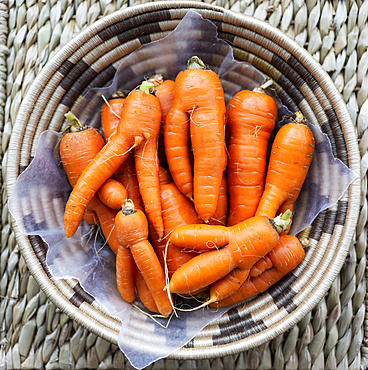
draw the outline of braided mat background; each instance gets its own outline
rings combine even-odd
[[[366,284],[367,207],[368,135],[368,0],[329,1],[321,0],[218,0],[209,2],[265,20],[293,38],[313,55],[330,75],[346,102],[356,129],[361,154],[362,176],[361,208],[356,233],[343,269],[326,295],[312,312],[288,332],[257,348],[237,355],[214,359],[193,361],[161,360],[148,368],[153,369],[349,369],[368,368],[368,322]],[[2,186],[0,290],[0,369],[32,369],[36,368],[57,369],[116,369],[132,368],[117,347],[91,333],[71,320],[50,302],[29,273],[18,247],[8,221],[8,211],[6,203],[6,188]],[[116,10],[144,2],[131,0],[75,0],[0,0],[0,154],[3,185],[7,158],[7,148],[20,102],[39,71],[54,53],[75,35],[99,18]]]

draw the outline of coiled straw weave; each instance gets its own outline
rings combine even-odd
[[[0,345],[0,368],[129,368],[127,361],[115,345],[120,323],[111,317],[73,280],[55,281],[44,266],[45,246],[38,237],[26,238],[20,235],[15,224],[10,225],[6,199],[18,175],[30,162],[40,133],[48,127],[59,131],[63,122],[61,118],[85,89],[107,83],[112,77],[122,55],[111,53],[109,58],[97,57],[92,67],[90,50],[95,43],[117,38],[116,46],[130,41],[133,49],[154,39],[162,37],[175,27],[190,6],[219,26],[219,36],[233,44],[235,58],[250,62],[277,83],[279,96],[290,110],[301,109],[310,122],[320,125],[332,142],[334,153],[351,168],[360,172],[361,177],[334,207],[320,214],[306,235],[311,249],[324,247],[334,252],[317,254],[314,267],[310,262],[310,271],[318,274],[325,268],[320,284],[313,286],[303,285],[303,270],[289,276],[283,283],[288,289],[283,302],[278,298],[277,287],[263,298],[269,306],[257,308],[257,314],[234,310],[206,329],[188,345],[169,359],[161,360],[151,367],[196,369],[217,368],[233,369],[302,368],[353,369],[368,365],[367,330],[365,322],[367,209],[366,193],[367,149],[367,108],[368,82],[367,25],[368,5],[367,1],[270,1],[217,1],[216,6],[199,2],[185,2],[147,3],[137,8],[124,1],[21,1],[14,2],[0,1],[0,48],[2,161],[3,187],[0,305],[1,338]],[[57,52],[75,35],[84,39],[84,47],[73,60],[73,46],[65,50],[62,57]],[[287,330],[278,330],[274,312],[280,306]],[[306,50],[286,41],[281,32],[268,28],[267,23],[288,35]],[[246,18],[242,14],[265,20],[265,24]],[[318,61],[330,76],[321,72]],[[55,56],[54,65],[45,64]],[[119,11],[106,19],[102,17]],[[337,267],[328,270],[329,264]]]

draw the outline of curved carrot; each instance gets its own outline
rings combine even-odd
[[[269,257],[272,252],[272,260],[277,263],[272,267],[264,271],[260,274],[249,279],[233,294],[224,299],[212,303],[209,305],[216,307],[230,306],[265,291],[297,266],[301,262],[305,255],[305,253],[299,241],[296,237],[288,235],[280,237],[277,246],[269,253]]]
[[[98,191],[98,195],[101,201],[107,206],[113,209],[121,209],[124,203],[127,198],[127,192],[123,184],[116,180],[110,178],[102,185]]]
[[[147,285],[140,271],[137,271],[135,278],[135,284],[138,296],[145,307],[152,312],[157,313],[159,312],[157,308],[157,306]]]
[[[112,134],[116,131],[120,121],[122,109],[124,108],[125,98],[120,94],[114,94],[113,97],[103,104],[101,108],[101,127],[104,137],[107,142]]]
[[[213,237],[208,239],[211,242],[220,235],[221,231],[225,232],[224,239],[228,239],[228,243],[225,247],[200,254],[189,261],[176,270],[171,279],[169,286],[171,293],[189,294],[211,284],[220,279],[237,267],[245,270],[250,268],[261,258],[271,251],[277,244],[279,237],[279,233],[288,226],[288,217],[290,217],[289,211],[283,221],[280,217],[270,220],[266,217],[259,216],[250,218],[232,227],[213,226],[209,226],[207,231],[213,230]],[[192,244],[190,239],[187,239],[187,248],[190,249]],[[183,237],[179,230],[178,235],[180,241]],[[191,225],[197,229],[199,225]]]
[[[143,205],[141,197],[139,190],[138,180],[136,174],[135,168],[134,159],[131,153],[124,162],[119,168],[115,174],[116,179],[123,184],[128,194],[129,199],[133,201],[135,208],[138,209],[143,210]]]
[[[104,182],[113,175],[128,156],[130,151],[142,141],[148,138],[152,141],[157,140],[161,118],[161,110],[158,99],[151,94],[143,91],[147,86],[147,84],[142,83],[141,90],[135,90],[130,93],[126,99],[126,104],[121,114],[121,119],[116,134],[112,135],[109,141],[85,169],[78,180],[70,195],[65,209],[64,218],[64,227],[66,236],[69,237],[73,236],[79,225],[87,206],[91,199]],[[163,234],[163,228],[161,214],[161,208],[159,202],[159,198],[150,199],[146,200],[146,195],[141,192],[144,203],[147,214],[152,221],[159,234]],[[145,181],[147,183],[152,178],[152,186],[158,185],[158,171],[153,166],[152,171],[148,171]],[[143,159],[140,163],[144,165]]]
[[[283,125],[277,133],[272,146],[267,173],[265,188],[255,215],[263,215],[272,218],[278,213],[283,212],[287,209],[293,212],[293,205],[299,194],[305,179],[313,157],[314,151],[314,137],[307,125],[303,123],[302,113],[296,112],[296,123],[290,123]]]
[[[225,173],[222,178],[219,197],[215,213],[214,214],[209,220],[208,223],[211,225],[221,225],[225,226],[227,224],[228,212],[228,202],[227,185],[227,181]]]
[[[264,188],[267,148],[270,135],[274,128],[277,116],[277,107],[273,98],[263,93],[253,91],[243,90],[235,95],[230,101],[227,106],[227,123],[230,133],[230,139],[228,149],[229,156],[227,169],[230,204],[228,226],[234,225],[246,219],[254,216]]]
[[[121,247],[129,247],[135,262],[145,281],[150,291],[160,313],[166,317],[172,312],[172,305],[168,294],[166,291],[166,278],[157,256],[152,246],[148,241],[148,222],[144,213],[140,210],[136,210],[131,200],[127,200],[123,209],[117,215],[115,219],[115,227],[116,237]]]
[[[222,85],[216,73],[207,69],[201,60],[197,57],[192,57],[188,62],[188,66],[186,70],[180,72],[176,77],[174,95],[172,106],[166,118],[164,138],[165,151],[170,171],[176,184],[180,191],[190,198],[194,198],[195,209],[202,220],[207,221],[215,212],[217,205],[223,173],[227,159],[226,156],[224,135],[225,115],[226,110]],[[192,173],[189,152],[189,130],[194,158],[194,177]]]

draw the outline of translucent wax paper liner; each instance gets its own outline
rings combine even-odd
[[[94,297],[113,315],[122,321],[118,345],[133,366],[140,369],[161,358],[166,357],[192,339],[202,328],[222,315],[228,308],[217,310],[208,307],[190,312],[179,311],[170,321],[159,319],[163,327],[124,301],[118,292],[115,279],[115,256],[105,244],[98,231],[83,223],[73,238],[68,239],[64,236],[63,223],[63,212],[71,188],[61,164],[58,150],[54,150],[60,137],[59,133],[48,130],[41,134],[33,161],[19,177],[9,202],[9,209],[24,233],[30,235],[40,235],[48,245],[47,264],[53,275],[59,278],[73,277],[78,279],[85,290]],[[217,38],[217,26],[190,10],[174,31],[161,40],[146,44],[122,60],[121,64],[110,86],[89,90],[76,106],[74,112],[85,124],[96,127],[100,126],[100,109],[103,102],[101,95],[108,97],[118,90],[130,90],[155,73],[162,73],[165,79],[175,79],[176,74],[185,67],[188,59],[196,54],[219,75],[224,87],[226,102],[241,89],[252,89],[265,81],[264,76],[251,65],[234,61],[231,47],[225,42]],[[333,156],[328,138],[319,128],[310,125],[316,141],[315,155],[304,186],[295,206],[291,234],[296,234],[311,224],[318,213],[334,204],[342,195],[357,175]],[[281,119],[289,112],[280,102],[275,93],[271,92],[279,106],[277,129],[287,121]],[[193,307],[199,304],[193,300],[181,302],[186,307]],[[43,214],[40,218],[40,207]]]

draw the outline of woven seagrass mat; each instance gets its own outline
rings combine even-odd
[[[216,0],[214,4],[265,20],[289,35],[312,54],[329,74],[344,98],[356,129],[361,156],[362,178],[361,207],[356,232],[343,268],[326,295],[313,310],[288,332],[257,348],[236,355],[208,360],[161,360],[148,368],[155,369],[322,369],[355,369],[368,367],[368,361],[366,299],[367,190],[368,148],[368,1],[280,0],[259,1],[245,0],[236,1]],[[2,189],[1,240],[0,323],[0,369],[38,368],[61,369],[132,368],[117,347],[91,333],[70,319],[50,302],[30,274],[20,253],[14,235],[9,225],[5,185]],[[10,1],[0,0],[0,105],[2,184],[4,184],[8,145],[18,108],[28,88],[42,67],[70,39],[96,20],[119,9],[146,1],[77,0],[25,0]]]

